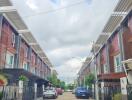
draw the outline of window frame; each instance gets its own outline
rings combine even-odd
[[[7,51],[6,58],[6,66],[5,67],[9,68],[13,68],[14,62],[14,54],[11,53]],[[11,60],[11,56],[12,57],[12,61]],[[10,61],[13,62],[11,64]],[[8,60],[9,60],[9,61],[8,62]]]
[[[118,55],[114,56],[114,68],[115,72],[122,72],[121,65],[121,59],[120,52]],[[118,57],[118,61],[117,63],[117,59]],[[118,63],[119,63],[119,64],[118,65]]]
[[[109,72],[107,64],[103,64],[103,69],[104,73],[108,73]]]
[[[12,46],[15,47],[16,37],[15,33],[12,31]]]

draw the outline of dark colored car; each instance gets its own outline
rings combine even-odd
[[[75,96],[78,98],[89,98],[91,95],[91,90],[88,89],[84,87],[80,87],[76,88],[75,92]]]

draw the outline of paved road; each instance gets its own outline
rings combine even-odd
[[[57,98],[57,100],[88,100],[88,99],[77,99],[74,94],[71,93],[71,92],[65,92],[63,95],[61,95]],[[93,100],[91,99],[91,100]],[[90,100],[90,99],[89,99]]]
[[[57,99],[56,100],[88,100],[88,99],[77,99],[74,94],[73,94],[70,92],[67,92],[63,93],[63,95],[59,95]],[[42,97],[41,99],[37,99],[39,100],[43,100]],[[55,100],[56,99],[49,99],[51,100]],[[93,100],[94,99],[90,99],[89,100]],[[47,100],[46,98],[45,100]]]

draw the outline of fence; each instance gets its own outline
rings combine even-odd
[[[114,95],[114,94],[122,92],[121,91],[121,90],[120,86],[112,86],[114,87],[110,86],[108,87],[104,87],[104,100],[112,100],[112,98]]]
[[[18,86],[0,86],[0,100],[34,100],[35,96],[34,87],[30,86],[24,86],[22,92],[23,90],[23,93],[19,93],[20,90]]]
[[[16,86],[0,86],[1,98],[1,100],[19,100],[19,96],[20,98],[19,93],[19,88]]]
[[[127,87],[128,100],[132,100],[132,84],[129,84]]]
[[[23,89],[23,93],[22,100],[34,100],[35,96],[34,87],[30,86],[27,87],[26,85]]]

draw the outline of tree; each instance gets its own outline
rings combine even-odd
[[[60,82],[60,87],[63,89],[65,89],[65,82],[63,81]]]
[[[67,89],[72,90],[76,87],[75,86],[74,84],[67,84]]]
[[[94,74],[91,73],[85,77],[85,84],[90,87],[92,87],[92,85],[95,79]]]
[[[49,77],[48,78],[48,79],[53,86],[64,89],[66,88],[65,83],[66,82],[59,80],[61,79],[56,78],[58,77],[54,74]]]
[[[57,82],[58,80],[56,75],[54,74],[52,75],[47,79],[55,86],[57,86]]]

